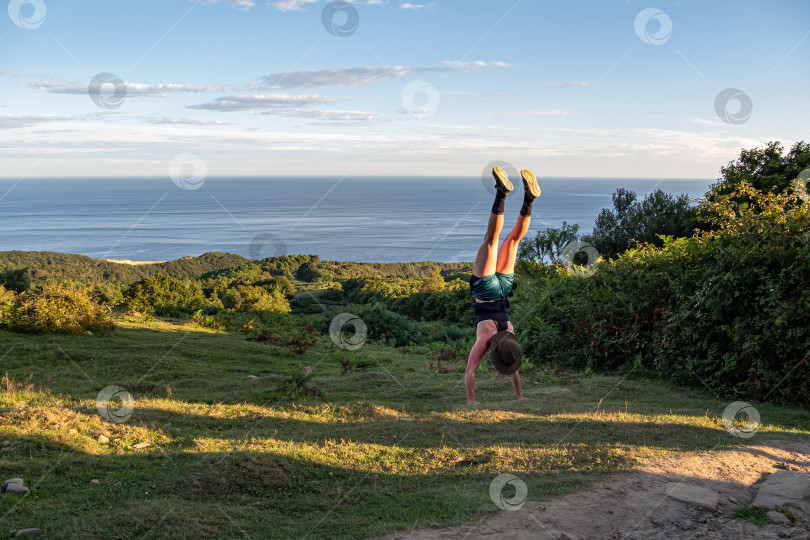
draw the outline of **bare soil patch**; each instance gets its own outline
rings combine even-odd
[[[612,480],[598,483],[578,492],[547,502],[529,501],[518,510],[506,511],[473,524],[449,528],[421,528],[391,534],[385,538],[401,540],[471,540],[489,538],[532,539],[545,540],[622,539],[655,540],[686,539],[735,540],[745,538],[775,539],[780,538],[810,540],[810,500],[806,499],[786,508],[796,519],[789,525],[756,525],[737,516],[734,508],[752,505],[759,485],[771,473],[787,470],[803,473],[810,472],[810,441],[798,442],[771,440],[731,450],[651,460],[641,464],[637,471],[617,476]],[[715,511],[705,509],[668,497],[666,491],[673,483],[710,489],[719,495],[719,503]]]

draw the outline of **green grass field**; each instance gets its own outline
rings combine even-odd
[[[514,473],[528,485],[528,501],[556,497],[613,474],[633,469],[639,459],[728,448],[767,439],[810,437],[810,410],[756,404],[763,422],[754,438],[740,439],[725,431],[720,416],[729,402],[704,392],[639,378],[539,371],[522,379],[526,401],[517,402],[509,380],[481,366],[476,381],[476,396],[483,406],[467,407],[462,376],[456,369],[466,358],[438,369],[428,347],[403,350],[368,342],[355,352],[336,348],[326,335],[302,356],[268,342],[248,341],[243,334],[217,332],[180,320],[120,321],[114,337],[35,335],[0,332],[0,441],[0,480],[21,476],[31,489],[27,496],[0,495],[0,535],[25,527],[38,527],[54,538],[363,538],[430,523],[453,525],[501,511],[489,498],[489,483],[502,472]],[[136,401],[128,421],[117,423],[103,419],[95,406],[98,393],[111,384],[128,390]],[[314,375],[301,383],[300,369],[310,365]]]

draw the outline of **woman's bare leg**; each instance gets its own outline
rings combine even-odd
[[[503,228],[504,218],[503,214],[490,214],[487,229],[484,240],[478,251],[474,264],[473,273],[476,277],[481,277],[492,274],[496,271],[496,266],[498,255],[498,244],[500,234]]]
[[[498,253],[495,271],[505,274],[514,273],[515,263],[520,241],[525,236],[529,229],[531,216],[527,216],[519,215],[513,229],[507,236]]]

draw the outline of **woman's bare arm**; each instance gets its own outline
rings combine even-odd
[[[480,404],[475,400],[474,391],[475,372],[480,364],[489,344],[479,338],[473,346],[469,355],[467,365],[465,372],[465,385],[468,404]]]

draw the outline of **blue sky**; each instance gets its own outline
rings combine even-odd
[[[479,175],[486,164],[499,159],[544,175],[581,177],[717,178],[719,169],[745,149],[778,139],[788,146],[809,136],[810,112],[806,99],[810,70],[810,3],[805,0],[767,2],[682,0],[651,3],[632,0],[556,1],[437,1],[365,0],[330,5],[322,0],[259,1],[127,0],[12,0],[0,23],[0,147],[0,177],[166,175],[172,162],[185,168],[204,165],[206,175]],[[92,86],[95,102],[87,91],[95,76],[109,83]],[[717,97],[736,95],[717,106]],[[115,96],[115,82],[126,95]]]

